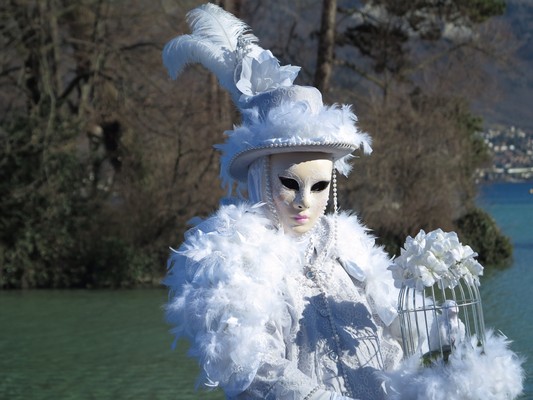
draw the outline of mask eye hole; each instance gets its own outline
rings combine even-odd
[[[320,181],[316,183],[311,187],[311,191],[315,192],[319,192],[323,191],[328,188],[330,182],[328,181]]]
[[[299,189],[299,185],[297,181],[293,179],[284,177],[279,177],[281,184],[285,187],[289,189],[298,191]]]

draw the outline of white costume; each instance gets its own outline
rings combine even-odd
[[[356,128],[356,117],[347,106],[324,106],[318,89],[292,85],[299,68],[280,65],[270,52],[259,47],[246,25],[218,7],[208,4],[192,11],[188,18],[194,33],[176,38],[165,46],[164,61],[171,74],[175,77],[188,62],[200,62],[217,75],[222,86],[228,90],[243,116],[243,124],[226,133],[228,137],[222,146],[221,175],[224,184],[247,190],[249,197],[221,207],[216,213],[187,232],[184,243],[169,258],[169,274],[164,282],[171,290],[165,313],[176,337],[190,340],[190,354],[199,360],[202,372],[200,383],[209,387],[221,387],[229,399],[360,399],[508,399],[520,394],[522,382],[520,362],[508,348],[505,340],[488,335],[484,353],[454,351],[447,365],[436,364],[430,368],[421,368],[417,359],[403,360],[400,332],[397,325],[398,293],[388,267],[393,263],[354,216],[337,212],[335,170],[347,175],[351,153],[358,148],[370,153],[370,138]],[[334,214],[322,216],[332,184]],[[475,392],[469,389],[471,378],[478,384]]]
[[[230,398],[244,391],[242,398],[295,399],[320,399],[328,391],[346,394],[359,400],[384,398],[375,372],[396,365],[402,356],[399,343],[390,338],[390,325],[394,319],[397,294],[388,270],[389,259],[353,216],[344,215],[323,217],[311,234],[317,240],[315,253],[306,261],[308,240],[299,240],[276,230],[260,208],[243,204],[222,207],[216,214],[188,232],[185,244],[170,258],[171,270],[165,282],[170,288],[178,288],[167,308],[170,322],[179,324],[175,334],[191,339],[191,353],[200,359],[205,372],[204,383],[221,385]],[[337,217],[337,245],[334,246],[332,227]]]

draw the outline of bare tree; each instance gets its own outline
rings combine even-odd
[[[335,39],[336,31],[335,32],[337,0],[324,0],[322,6],[321,27],[318,40],[317,65],[314,81],[315,86],[323,93],[327,93],[328,90],[332,72],[334,59]]]
[[[0,238],[0,286],[65,286],[114,285],[157,280],[163,271],[168,245],[178,243],[191,215],[207,215],[217,204],[218,163],[212,146],[231,125],[234,112],[223,97],[209,95],[209,75],[192,68],[181,83],[170,83],[160,60],[163,43],[176,34],[185,32],[184,14],[200,2],[181,3],[169,10],[170,3],[132,1],[127,4],[87,0],[68,5],[58,0],[34,1],[12,0],[1,6],[2,27],[0,38],[4,49],[1,61],[0,84],[3,88],[0,106],[2,183],[0,187],[3,232]]]

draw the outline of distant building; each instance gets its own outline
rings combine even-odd
[[[533,179],[533,133],[512,126],[505,128],[491,128],[481,134],[492,155],[492,163],[491,167],[478,170],[477,178],[480,180],[491,181],[521,181]]]

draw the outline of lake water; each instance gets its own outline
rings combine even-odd
[[[194,383],[198,370],[194,362],[187,358],[182,344],[176,351],[170,351],[171,339],[162,317],[161,307],[166,298],[166,292],[160,289],[122,291],[24,291],[0,292],[0,400],[116,399],[129,399],[179,400],[196,399],[224,399],[220,392],[194,392]],[[527,193],[533,184],[500,184],[484,188],[480,202],[495,218],[506,233],[511,236],[515,247],[515,258],[511,268],[488,271],[482,279],[482,294],[486,324],[499,329],[514,341],[512,349],[530,359],[525,363],[529,375],[533,377],[533,361],[532,336],[529,330],[533,328],[532,296],[533,292],[533,196]],[[526,394],[522,399],[533,399],[533,386],[530,379],[526,385]]]
[[[199,399],[223,399],[220,395],[194,393],[194,380],[198,371],[195,364],[185,357],[183,347],[171,352],[171,337],[163,320],[161,306],[167,297],[165,291],[151,289],[124,291],[38,291],[0,292],[0,399],[5,400],[115,399],[163,400]]]
[[[533,196],[530,192],[533,187],[533,181],[524,183],[506,183],[494,184],[482,187],[479,204],[492,215],[504,233],[511,238],[514,248],[514,254],[512,267],[487,271],[481,282],[481,292],[483,303],[483,308],[486,325],[500,330],[513,341],[512,349],[526,358],[525,369],[528,376],[525,386],[525,393],[522,399],[533,400],[533,247]]]

